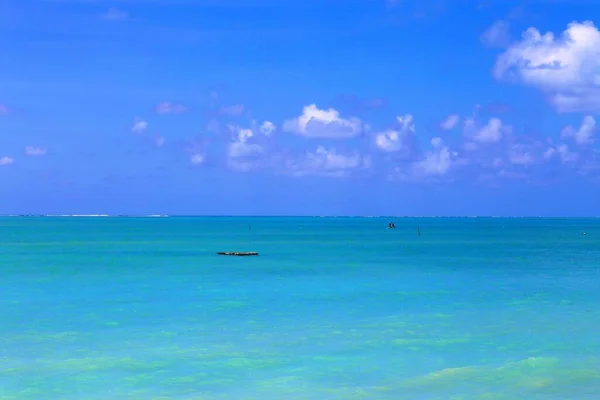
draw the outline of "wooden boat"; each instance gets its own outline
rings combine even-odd
[[[237,256],[257,256],[260,254],[257,252],[217,252],[218,255]]]

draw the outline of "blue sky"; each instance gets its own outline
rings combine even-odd
[[[0,213],[222,214],[363,215],[465,215],[600,216],[600,158],[595,119],[600,109],[600,33],[592,18],[600,13],[600,5],[582,1],[464,1],[306,0],[300,1],[248,0],[0,0]]]

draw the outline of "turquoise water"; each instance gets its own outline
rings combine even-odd
[[[0,218],[0,399],[279,399],[425,399],[600,399],[600,219],[395,219],[397,230],[386,230],[388,219],[358,218],[21,218]],[[216,251],[260,251],[260,257],[222,257]],[[421,238],[416,235],[417,223],[421,225]]]

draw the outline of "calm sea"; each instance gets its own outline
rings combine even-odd
[[[393,219],[398,229],[386,229],[389,218],[20,218],[0,218],[0,399],[178,399],[287,400],[388,399],[401,400],[600,399],[600,219]],[[214,254],[218,251],[259,251],[259,257],[227,257]]]

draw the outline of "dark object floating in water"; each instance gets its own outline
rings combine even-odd
[[[388,225],[388,228],[391,229],[395,229],[396,227],[394,223],[392,222],[391,221]]]
[[[257,256],[260,254],[257,252],[217,252],[218,255],[238,256]]]

